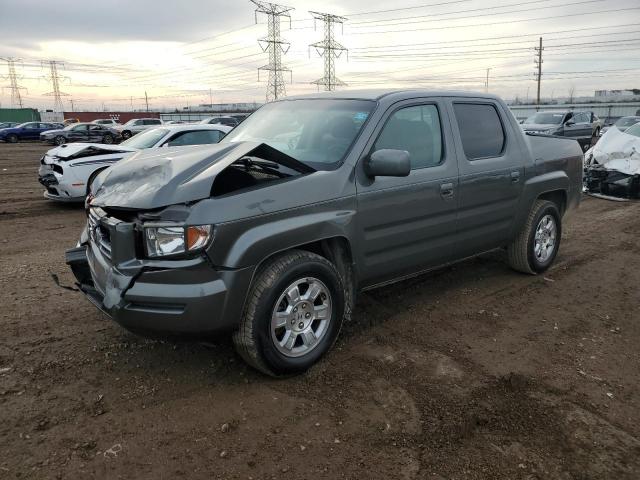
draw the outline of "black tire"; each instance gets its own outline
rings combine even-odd
[[[251,286],[238,330],[232,336],[237,351],[249,365],[266,374],[274,376],[297,374],[306,371],[331,349],[340,331],[345,313],[345,292],[342,279],[334,265],[325,258],[310,252],[298,250],[292,250],[267,261],[258,271]],[[288,286],[300,278],[312,277],[321,281],[327,288],[330,298],[330,320],[324,334],[310,351],[301,356],[295,357],[287,356],[280,352],[272,338],[271,317],[277,302]]]
[[[7,136],[7,142],[10,143],[17,143],[18,141],[18,136],[15,134],[11,134]]]
[[[88,195],[89,194],[91,185],[96,177],[104,170],[109,167],[105,167],[97,170],[92,173],[89,178],[87,183],[86,190],[86,195]]]
[[[130,131],[125,130],[125,131],[122,132],[122,137],[124,140],[129,139],[132,135]]]
[[[530,212],[526,222],[522,229],[507,249],[508,260],[509,264],[514,270],[530,274],[537,274],[546,271],[553,263],[559,249],[562,233],[562,229],[561,216],[557,205],[551,201],[543,200],[537,200],[534,204]],[[551,216],[555,222],[555,239],[552,251],[547,258],[542,261],[538,257],[535,252],[535,239],[536,231],[542,219],[547,215]]]
[[[62,136],[59,135],[55,137],[54,140],[55,145],[59,146],[63,145],[66,141],[66,139]]]
[[[114,139],[113,135],[109,134],[106,134],[103,136],[102,143],[107,144],[112,144],[114,143]]]

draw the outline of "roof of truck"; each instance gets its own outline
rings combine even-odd
[[[358,90],[347,90],[327,92],[321,92],[287,97],[282,100],[299,99],[323,99],[327,98],[344,99],[379,100],[384,97],[391,96],[398,97],[396,99],[420,97],[478,97],[499,99],[496,95],[478,92],[462,91],[430,90],[418,89],[360,89]]]

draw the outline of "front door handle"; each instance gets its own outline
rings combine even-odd
[[[518,171],[512,171],[511,174],[511,181],[512,183],[516,183],[519,182],[520,176],[520,172]]]
[[[445,198],[449,198],[453,197],[454,193],[454,184],[452,183],[443,183],[445,184],[441,184],[440,191],[440,193],[441,197]]]

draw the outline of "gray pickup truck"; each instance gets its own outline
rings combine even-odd
[[[583,153],[575,140],[542,135],[525,135],[505,104],[494,95],[415,91],[354,91],[295,97],[266,104],[214,146],[171,148],[138,153],[101,173],[93,183],[87,202],[88,223],[77,246],[65,255],[80,288],[95,305],[127,329],[144,334],[192,334],[199,338],[217,331],[230,331],[241,356],[255,368],[272,375],[300,373],[318,361],[334,343],[344,320],[350,317],[357,292],[386,285],[490,250],[505,248],[510,265],[516,270],[534,275],[550,267],[560,247],[563,215],[580,203]]]

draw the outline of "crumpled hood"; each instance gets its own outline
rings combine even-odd
[[[97,177],[92,189],[94,197],[90,205],[105,207],[113,207],[142,210],[150,210],[175,204],[186,203],[208,198],[216,175],[233,163],[250,154],[267,149],[281,155],[285,155],[264,144],[253,142],[237,142],[187,147],[180,147],[143,150],[116,164]],[[310,168],[288,157],[286,161],[299,163],[304,168]]]
[[[625,174],[631,175],[640,174],[640,138],[621,131],[617,128],[610,128],[604,133],[595,146],[588,150],[585,154],[585,164],[590,165],[596,163],[601,165],[608,170],[618,171]]]
[[[82,155],[85,156],[89,156],[106,154],[114,152],[135,152],[140,149],[119,145],[111,145],[95,143],[74,143],[70,144],[65,144],[47,151],[47,156],[54,156],[63,159],[76,156],[88,150],[92,150],[91,155]]]

